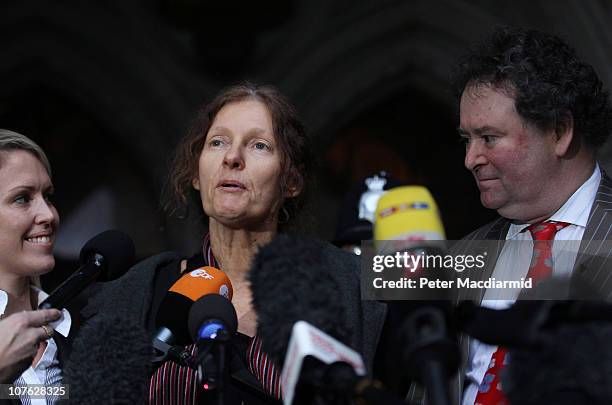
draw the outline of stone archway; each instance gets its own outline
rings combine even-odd
[[[213,91],[214,87],[203,78],[196,77],[181,61],[180,46],[173,42],[172,36],[160,31],[153,19],[147,20],[144,10],[134,10],[134,5],[107,5],[87,1],[87,4],[39,3],[39,8],[34,8],[31,4],[19,3],[4,6],[0,19],[0,84],[0,100],[7,100],[36,88],[43,88],[80,108],[79,113],[98,124],[109,141],[108,146],[99,151],[99,155],[110,154],[129,162],[131,168],[136,168],[140,174],[130,173],[115,175],[116,181],[127,178],[118,186],[120,190],[130,190],[129,181],[137,182],[140,201],[133,199],[120,205],[121,226],[132,234],[141,249],[139,254],[151,254],[170,245],[179,248],[192,244],[180,225],[144,227],[148,222],[134,213],[145,212],[157,217],[159,189],[166,175],[169,152],[186,129],[196,105]],[[149,208],[140,212],[137,206],[145,202]],[[55,162],[54,165],[69,165],[71,162]],[[158,217],[151,224],[165,221]],[[92,135],[84,132],[82,138]]]

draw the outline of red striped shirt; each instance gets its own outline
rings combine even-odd
[[[197,371],[193,369],[179,365],[172,361],[165,361],[155,372],[150,380],[148,395],[148,404],[155,405],[197,404],[199,399],[199,391],[197,381]],[[261,340],[255,336],[250,340],[247,350],[247,361],[249,370],[258,380],[269,395],[276,399],[281,399],[280,373],[269,357],[262,351]],[[206,264],[218,268],[218,263],[215,259],[211,247],[208,233],[203,240],[203,257]],[[186,347],[194,356],[197,351],[197,347],[193,344]]]

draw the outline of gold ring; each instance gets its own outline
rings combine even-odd
[[[53,334],[54,330],[45,325],[40,326],[42,327],[49,339],[50,338],[54,335]]]

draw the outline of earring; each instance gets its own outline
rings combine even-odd
[[[285,224],[289,222],[290,216],[290,215],[286,208],[283,206],[279,214],[279,219],[278,222],[280,224]],[[285,218],[283,219],[281,219],[281,214],[284,214]]]

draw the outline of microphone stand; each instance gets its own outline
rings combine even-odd
[[[225,387],[228,371],[226,366],[227,360],[227,344],[230,340],[230,335],[225,329],[219,329],[214,339],[207,339],[203,340],[198,343],[198,354],[194,362],[198,373],[198,382],[205,391],[214,391],[217,405],[224,405],[224,399]]]
[[[417,309],[408,314],[401,327],[402,342],[406,345],[403,354],[403,364],[407,365],[413,377],[417,378],[425,387],[428,405],[452,405],[448,382],[452,370],[456,370],[459,365],[459,350],[456,342],[449,338],[443,310],[434,306],[432,301],[432,306],[426,306]]]

